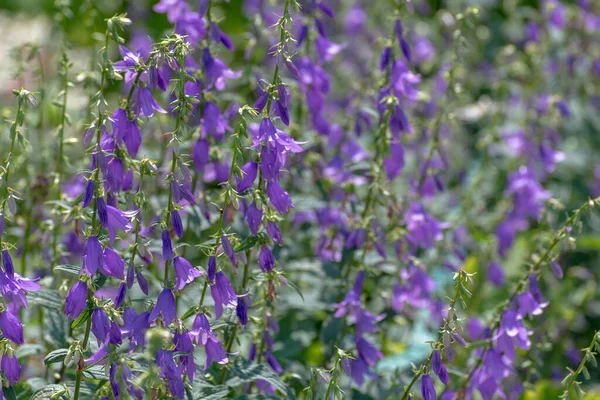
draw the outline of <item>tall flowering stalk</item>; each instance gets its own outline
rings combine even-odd
[[[61,121],[58,130],[58,135],[59,147],[56,158],[56,172],[54,184],[56,195],[54,200],[61,200],[63,172],[65,160],[64,159],[64,137],[66,126],[70,118],[67,112],[67,105],[69,89],[73,85],[69,80],[69,69],[73,66],[65,52],[61,59],[61,76],[63,79],[63,86],[61,91],[59,92],[58,97],[62,101],[61,108]],[[58,245],[58,240],[61,229],[60,215],[53,229],[52,250],[52,256],[55,262],[59,262]],[[24,247],[24,253],[23,257],[25,260],[25,255],[28,247],[25,242]]]
[[[28,304],[26,296],[27,292],[42,289],[39,285],[20,275],[15,270],[14,265],[10,252],[15,247],[1,238],[5,235],[7,211],[14,217],[17,212],[17,205],[16,201],[20,199],[17,191],[11,187],[11,174],[16,168],[16,150],[24,144],[25,138],[20,129],[25,123],[25,108],[28,103],[35,107],[38,104],[34,94],[24,89],[12,91],[18,100],[15,118],[10,127],[10,147],[0,170],[0,177],[2,181],[0,209],[0,245],[2,264],[0,272],[0,291],[3,301],[0,305],[0,329],[2,336],[0,343],[1,360],[0,369],[4,377],[2,385],[10,387],[17,384],[21,378],[21,366],[15,354],[16,346],[25,344],[23,325],[19,316],[22,307],[27,308]]]

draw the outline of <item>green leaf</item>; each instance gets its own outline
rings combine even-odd
[[[237,245],[234,249],[235,252],[239,252],[251,249],[255,246],[259,239],[257,236],[249,236],[241,243]]]
[[[27,379],[26,383],[25,384],[29,389],[31,393],[28,394],[30,395],[48,384],[47,380],[41,377],[34,377]]]
[[[104,366],[99,365],[95,365],[93,366],[88,368],[83,371],[83,375],[88,378],[99,380],[107,380],[110,378],[106,375],[105,371]]]
[[[241,358],[237,358],[234,362],[229,373],[230,378],[226,382],[227,386],[234,387],[253,382],[259,379],[263,380],[274,386],[278,391],[286,395],[288,398],[291,397],[291,393],[286,385],[275,372],[266,366],[261,364],[257,364],[249,360]]]
[[[230,391],[229,387],[225,385],[221,385],[213,386],[209,385],[205,382],[199,380],[192,386],[191,397],[192,399],[215,400],[219,400],[224,399],[228,397]]]
[[[75,321],[71,324],[71,329],[75,329],[83,325],[91,316],[93,309],[92,305],[89,301],[86,307]]]
[[[5,399],[8,400],[16,400],[16,394],[14,388],[15,387],[6,387],[4,388],[3,389],[3,394]]]
[[[16,355],[19,360],[28,356],[42,354],[44,350],[43,346],[42,346],[38,344],[24,344],[19,347],[16,352]]]
[[[75,199],[72,202],[71,200],[70,206],[73,207],[80,203],[82,201],[84,193],[84,191],[82,191],[80,195]]]
[[[63,265],[59,265],[54,268],[54,270],[58,270],[77,275],[79,275],[81,268],[80,266],[70,264],[67,264]]]
[[[57,311],[62,312],[63,308],[62,300],[60,295],[57,290],[43,289],[36,292],[30,292],[28,295],[28,299],[30,303],[42,306],[44,308]]]
[[[303,295],[301,292],[299,287],[294,284],[291,280],[287,278],[287,275],[286,278],[288,285],[294,289],[301,298],[304,303],[305,300]]]
[[[43,334],[47,342],[55,348],[64,348],[68,346],[67,339],[69,336],[69,326],[70,322],[63,313],[61,308],[59,311],[55,310],[44,310],[44,329]]]
[[[98,279],[94,282],[96,289],[102,288],[107,281],[107,276],[102,274],[103,275],[100,275]]]
[[[44,363],[45,365],[49,365],[55,363],[62,362],[65,358],[68,352],[68,350],[69,349],[63,348],[52,351],[44,358]]]
[[[185,312],[181,318],[181,320],[184,320],[196,314],[197,312],[198,311],[196,306],[192,306]]]
[[[50,399],[54,395],[60,392],[64,392],[65,393],[56,399],[65,400],[69,400],[70,396],[67,390],[64,385],[52,384],[44,387],[36,391],[29,400],[46,400]]]

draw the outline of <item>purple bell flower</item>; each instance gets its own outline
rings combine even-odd
[[[230,242],[227,236],[221,236],[221,242],[223,249],[224,252],[235,267],[238,263],[236,254],[233,247]]]
[[[208,134],[219,140],[219,141],[223,139],[226,131],[231,131],[231,129],[228,125],[227,120],[222,114],[217,105],[211,102],[207,102],[204,107],[203,115],[204,115],[202,127],[202,137],[204,138]]]
[[[283,243],[283,239],[282,234],[278,226],[274,223],[269,221],[266,226],[266,230],[268,234],[275,243],[279,244]]]
[[[554,261],[550,263],[550,267],[553,273],[558,280],[562,279],[564,275],[561,267],[560,264],[555,261]]]
[[[255,207],[253,202],[246,211],[246,221],[253,236],[257,234],[261,224],[263,215],[262,207],[260,208]]]
[[[67,295],[66,300],[64,314],[70,317],[74,320],[77,318],[86,307],[87,303],[88,290],[86,284],[82,281],[78,281],[71,289]]]
[[[142,136],[138,126],[135,120],[131,121],[128,118],[126,110],[120,108],[115,111],[111,117],[114,137],[119,144],[124,142],[128,152],[132,157],[136,157],[138,153],[142,140]]]
[[[125,297],[127,286],[125,282],[122,282],[119,286],[116,294],[114,300],[115,307],[121,307]]]
[[[421,392],[423,399],[424,400],[434,400],[437,398],[435,388],[432,380],[429,374],[423,374],[421,378]]]
[[[12,259],[8,250],[2,250],[2,263],[6,274],[10,279],[14,279],[14,267]]]
[[[163,230],[161,235],[162,239],[162,253],[164,261],[172,261],[173,259],[173,252],[172,243],[169,231],[167,230]]]
[[[237,307],[237,297],[233,288],[226,275],[222,271],[216,272],[215,283],[211,287],[211,294],[214,301],[215,311],[215,316],[218,320],[221,316],[223,311],[223,305],[232,309]]]
[[[151,91],[146,87],[138,88],[137,95],[136,113],[139,115],[144,115],[149,118],[153,116],[155,111],[162,113],[167,113],[156,101],[152,95]]]
[[[208,337],[205,345],[206,359],[204,370],[206,370],[212,363],[214,361],[221,365],[228,364],[229,360],[223,347],[221,343],[217,339],[214,335]]]
[[[503,285],[505,280],[505,276],[504,271],[501,266],[498,262],[490,262],[488,269],[488,280],[494,285],[499,287]]]
[[[84,194],[82,198],[82,207],[87,208],[91,203],[92,202],[95,189],[95,181],[91,179],[87,181],[87,183],[84,190]]]
[[[92,332],[96,337],[99,343],[107,344],[110,327],[108,317],[104,309],[98,307],[93,310],[92,316]]]
[[[445,385],[448,385],[449,381],[449,376],[446,368],[444,364],[441,364],[439,373],[436,373],[441,382]]]
[[[208,141],[205,139],[199,139],[194,145],[192,154],[192,158],[196,171],[201,173],[205,171],[203,170],[210,160],[210,147]]]
[[[236,310],[236,315],[237,315],[240,322],[243,326],[246,326],[248,322],[248,316],[247,312],[248,310],[249,304],[251,301],[250,296],[251,295],[247,294],[245,296],[241,296],[238,298],[238,302]]]
[[[21,372],[21,367],[16,356],[17,355],[10,356],[6,353],[3,353],[0,368],[6,377],[8,381],[9,385],[13,385],[17,384],[20,380]]]
[[[431,363],[431,367],[433,371],[437,374],[439,374],[442,365],[441,354],[438,350],[434,350],[432,354]]]
[[[94,275],[98,269],[104,269],[104,257],[103,253],[102,246],[96,236],[91,236],[87,238],[84,248],[83,264],[81,272],[86,272],[88,276]]]
[[[290,208],[294,208],[290,195],[281,187],[277,181],[273,180],[268,183],[267,188],[267,194],[271,202],[277,211],[281,213],[287,213]]]
[[[103,264],[100,264],[99,267],[101,271],[104,275],[112,276],[118,279],[123,280],[125,277],[125,266],[124,261],[121,257],[118,252],[111,248],[107,247],[104,250],[104,260]]]
[[[203,275],[203,273],[197,269],[193,267],[189,261],[182,257],[178,256],[174,258],[173,263],[176,275],[176,282],[174,288],[176,290],[181,290],[187,285],[185,284],[191,283],[194,279]]]
[[[213,22],[209,28],[209,35],[211,39],[217,43],[221,43],[227,50],[232,51],[235,49],[233,43],[227,35],[222,31],[218,28],[217,24]]]
[[[145,295],[148,295],[149,290],[149,286],[147,281],[143,274],[140,271],[136,276],[138,283],[139,286],[142,291]]]
[[[0,312],[0,329],[4,337],[12,341],[16,344],[20,345],[24,344],[24,339],[23,326],[17,317],[8,311]]]
[[[113,321],[110,325],[108,336],[108,342],[113,345],[118,346],[122,345],[122,335],[121,330],[117,322]]]
[[[241,169],[243,173],[243,178],[238,178],[237,183],[236,190],[238,193],[242,193],[252,187],[257,176],[258,164],[252,161],[250,161],[244,165]]]
[[[217,269],[216,258],[215,256],[210,256],[208,261],[207,276],[208,280],[211,284],[215,282]]]
[[[154,322],[158,317],[161,313],[165,324],[168,325],[172,322],[177,318],[176,311],[176,307],[175,298],[171,290],[166,287],[160,294],[158,298],[157,302],[149,316],[149,321]]]
[[[160,375],[163,378],[167,380],[169,388],[173,396],[180,399],[183,399],[185,395],[185,389],[181,374],[174,361],[172,352],[164,350],[159,350],[156,355],[156,362],[159,367]]]
[[[275,265],[275,260],[273,256],[271,251],[268,246],[261,246],[259,251],[258,260],[260,267],[263,272],[267,273],[274,269]]]
[[[171,220],[173,227],[173,229],[175,233],[179,239],[182,239],[184,234],[184,230],[181,218],[177,210],[173,210],[171,213]]]

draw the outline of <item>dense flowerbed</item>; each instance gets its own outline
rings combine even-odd
[[[595,215],[600,196],[600,4],[593,1],[260,0],[60,1],[33,4],[8,1],[0,14],[6,28],[0,85],[3,121],[0,143],[0,353],[1,399],[248,399],[291,398],[422,399],[571,398],[599,395],[596,365],[599,288],[600,219]]]

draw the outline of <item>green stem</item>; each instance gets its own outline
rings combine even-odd
[[[418,379],[425,371],[428,367],[432,359],[433,353],[442,343],[443,334],[449,327],[452,319],[449,315],[445,323],[439,333],[437,341],[434,345],[434,348],[430,354],[419,370],[416,372],[408,386],[405,387],[405,390],[401,400],[406,400],[410,395],[410,391]],[[460,296],[460,292],[459,287],[460,282],[458,282],[456,288],[455,295],[451,302],[450,307],[451,310],[454,309],[454,305],[455,305]]]
[[[59,132],[59,150],[56,162],[57,166],[55,184],[55,188],[56,192],[55,199],[60,201],[61,195],[61,189],[64,152],[64,134],[66,121],[68,89],[69,88],[68,73],[69,65],[65,55],[63,55],[63,69],[64,76],[63,97],[61,121]],[[60,228],[60,217],[59,215],[53,230],[53,243],[52,247],[53,249],[52,254],[55,263],[59,263],[58,248],[58,239]]]
[[[21,261],[21,275],[26,277],[27,259],[29,250],[28,239],[31,234],[33,206],[33,201],[31,201],[27,209],[26,214],[26,219],[25,234],[23,240],[23,249]]]
[[[548,261],[554,248],[567,236],[568,232],[582,213],[595,204],[600,201],[600,197],[584,203],[581,207],[574,211],[570,217],[566,221],[560,230],[556,233],[544,254],[522,275],[517,285],[509,297],[498,309],[495,314],[495,319],[490,332],[489,336],[492,337],[495,331],[500,327],[502,315],[510,306],[512,302],[527,286],[529,276],[534,273],[538,276],[541,272],[541,266]],[[463,393],[465,388],[472,378],[477,369],[482,365],[485,354],[493,345],[493,341],[490,340],[475,364],[469,371],[466,378],[461,384],[459,388],[459,393]],[[529,258],[533,258],[533,253]]]
[[[79,398],[80,389],[83,375],[83,367],[84,363],[80,361],[77,367],[76,377],[76,381],[74,395],[74,400],[78,400]],[[90,316],[87,320],[86,327],[83,344],[82,345],[82,352],[81,357],[84,357],[85,351],[86,351],[90,335],[91,329],[92,318]],[[88,302],[92,302],[92,296],[91,292],[88,292]]]
[[[244,266],[243,278],[242,282],[241,293],[244,294],[246,293],[247,284],[249,279],[249,269],[250,261],[249,252],[246,252],[247,256],[247,261]],[[230,354],[238,331],[238,323],[233,328],[232,332],[227,345],[227,353]],[[227,375],[227,370],[223,369],[221,376],[221,384],[223,384]]]
[[[572,388],[576,381],[577,376],[582,372],[584,368],[588,361],[588,357],[595,357],[593,353],[594,348],[596,345],[598,338],[600,332],[596,332],[594,335],[592,340],[590,344],[587,348],[583,350],[585,353],[580,363],[575,371],[570,372],[567,378],[568,379],[568,383],[562,396],[563,398],[567,398]]]
[[[101,136],[101,128],[103,124],[104,113],[101,111],[99,103],[99,112],[96,130],[96,169],[94,172],[94,206],[92,220],[92,234],[97,233],[97,226],[100,222],[97,216],[98,212],[98,200],[100,189],[100,179],[99,175],[100,171],[100,161],[98,158],[102,150],[100,146]],[[105,31],[105,41],[102,67],[101,80],[99,91],[103,93],[107,75],[107,67],[106,63],[108,46],[110,37],[110,31]],[[84,363],[80,361],[77,367],[75,388],[74,395],[74,400],[79,400],[79,396],[83,375],[83,367]],[[87,349],[91,328],[92,320],[90,316],[87,320],[81,356],[83,357]],[[92,293],[88,290],[88,303],[92,301]],[[104,101],[102,97],[97,101],[101,102]]]

